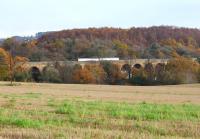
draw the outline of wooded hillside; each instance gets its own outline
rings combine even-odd
[[[80,29],[66,30],[54,32],[41,33],[43,34],[38,37],[29,39],[16,39],[16,37],[4,40],[4,42],[0,45],[6,50],[12,49],[12,54],[17,55],[24,56],[28,58],[32,61],[60,60],[77,60],[78,57],[120,57],[121,59],[140,58],[170,58],[179,56],[192,57],[200,57],[200,30],[196,29],[182,28],[166,26],[158,26],[160,27],[140,28],[123,29],[115,28],[98,28]]]

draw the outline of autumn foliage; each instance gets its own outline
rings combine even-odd
[[[6,62],[6,51],[4,49],[0,48],[0,79],[3,80],[8,76],[8,66]]]
[[[78,69],[74,71],[73,77],[73,81],[76,83],[88,84],[89,83],[94,83],[94,77],[93,77],[91,72],[86,68],[81,69],[83,68],[79,69]]]
[[[141,85],[150,85],[175,84],[194,83],[198,83],[200,80],[200,64],[196,61],[194,61],[190,59],[182,57],[177,57],[179,58],[171,59],[167,64],[161,63],[160,63],[155,66],[154,67],[151,63],[147,63],[144,68],[140,68],[140,69],[133,68],[132,72],[133,76],[131,80],[130,79],[131,83]]]
[[[27,58],[18,56],[13,57],[11,53],[8,52],[1,48],[0,49],[0,54],[1,60],[0,58],[1,66],[1,73],[2,77],[10,76],[9,77],[10,82],[11,80],[11,85],[14,79],[14,74],[17,72],[22,72],[24,69],[23,65],[28,61]]]
[[[160,27],[138,28],[125,29],[113,28],[100,28],[78,29],[68,30],[53,32],[47,32],[40,35],[35,37],[37,38],[20,39],[16,37],[6,39],[0,43],[0,47],[5,49],[6,51],[10,51],[12,47],[13,56],[20,56],[25,57],[33,61],[56,61],[73,60],[77,60],[77,58],[90,57],[118,57],[121,59],[146,58],[173,58],[178,56],[189,57],[200,57],[200,31],[197,29],[182,28],[166,26],[158,26]]]
[[[166,26],[158,26],[160,27],[138,28],[123,29],[117,28],[100,28],[78,29],[42,33],[34,37],[27,38],[13,37],[0,41],[0,80],[32,81],[43,82],[70,83],[80,83],[103,84],[133,84],[146,85],[169,84],[189,83],[198,82],[200,77],[200,73],[199,64],[190,59],[192,58],[200,58],[200,30],[196,29],[182,28]],[[57,61],[65,61],[72,60],[77,61],[78,58],[95,58],[110,57],[118,57],[123,60],[133,60],[136,58],[151,59],[155,58],[160,59],[171,59],[167,64],[161,63],[157,65],[153,65],[147,61],[146,65],[140,67],[127,64],[122,67],[111,62],[105,62],[86,65],[83,67],[80,65],[63,65],[47,66],[45,71],[34,69],[36,71],[26,71],[23,66],[28,60],[33,61],[53,61],[56,63],[60,63]]]

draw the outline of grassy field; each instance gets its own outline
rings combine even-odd
[[[17,139],[26,138],[42,138],[52,139],[57,138],[71,138],[80,139],[84,138],[88,139],[93,138],[99,139],[115,138],[119,139],[123,138],[127,139],[138,138],[194,138],[200,138],[200,84],[171,86],[151,86],[147,87],[133,86],[124,86],[80,85],[45,84],[22,83],[18,83],[14,86],[10,86],[5,82],[0,82],[0,138],[13,138]]]

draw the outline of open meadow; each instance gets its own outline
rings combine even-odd
[[[84,138],[88,139],[93,138],[103,139],[126,138],[124,139],[141,138],[200,138],[200,84],[166,86],[120,86],[100,85],[48,84],[22,83],[18,83],[14,86],[9,86],[7,82],[0,82],[0,138],[13,138],[18,139],[25,138],[29,138],[33,139],[38,138],[46,138],[50,139],[59,138],[76,138],[74,139]]]

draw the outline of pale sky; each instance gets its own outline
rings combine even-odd
[[[137,27],[146,27],[158,25],[169,25],[185,27],[200,28],[200,0],[0,0],[0,38],[11,37],[9,36],[19,35],[23,36],[26,35],[33,35],[38,32],[49,31],[78,28],[99,27],[112,27],[129,28],[134,26]]]

